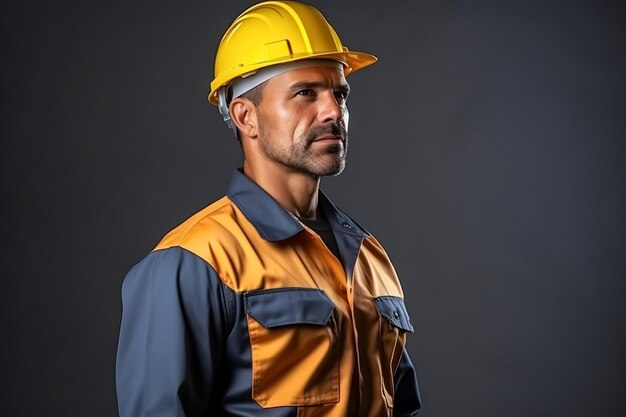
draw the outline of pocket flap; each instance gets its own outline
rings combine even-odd
[[[376,307],[380,316],[384,317],[388,320],[390,324],[398,328],[412,333],[414,329],[405,306],[404,300],[402,298],[394,296],[381,296],[379,297],[375,297],[374,300]]]
[[[281,288],[279,289],[265,290],[246,293],[244,298],[246,313],[253,317],[260,324],[266,328],[298,324],[326,325],[332,313],[334,306],[331,300],[322,290],[305,288]]]

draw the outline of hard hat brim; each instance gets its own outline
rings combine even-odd
[[[290,56],[273,61],[270,65],[275,65],[298,60],[315,59],[331,59],[341,62],[344,66],[344,75],[347,76],[352,73],[367,66],[374,64],[379,59],[375,56],[367,53],[354,51],[347,51],[343,52],[329,52],[314,54],[307,54],[301,57],[294,56]],[[217,90],[221,86],[242,75],[240,68],[235,68],[230,71],[225,71],[212,81],[210,85],[211,91],[208,97],[208,101],[214,105],[218,104]],[[250,65],[246,67],[246,74],[259,69],[269,66],[267,61],[256,64]],[[233,73],[238,73],[234,77]]]

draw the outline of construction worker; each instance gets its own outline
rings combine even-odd
[[[331,417],[415,416],[421,406],[415,371],[405,348],[406,334],[413,331],[398,278],[383,248],[374,237],[337,207],[319,189],[320,177],[339,174],[344,168],[348,143],[347,75],[377,61],[373,55],[349,51],[323,16],[315,8],[296,2],[267,1],[250,7],[233,22],[218,47],[209,101],[217,107],[244,150],[243,167],[234,171],[228,194],[194,215],[164,237],[154,250],[128,273],[122,288],[123,313],[118,347],[116,381],[120,416]]]

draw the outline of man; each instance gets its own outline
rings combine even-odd
[[[117,359],[117,392],[121,417],[154,416],[295,416],[353,417],[414,416],[421,408],[415,372],[405,348],[406,333],[413,331],[395,271],[379,242],[319,192],[320,177],[339,174],[344,168],[348,142],[347,75],[377,60],[372,55],[348,51],[323,16],[311,7],[295,2],[264,2],[249,8],[233,23],[220,43],[216,57],[216,74],[209,96],[241,143],[244,155],[243,170],[236,170],[227,195],[190,218],[167,235],[150,254],[130,271],[123,284],[123,313]]]

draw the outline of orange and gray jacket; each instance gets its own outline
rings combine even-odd
[[[335,258],[316,233],[304,225],[240,171],[235,171],[227,196],[206,207],[169,233],[147,257],[129,271],[122,288],[123,311],[117,357],[116,380],[120,417],[194,417],[198,416],[261,417],[372,417],[416,415],[421,405],[415,372],[405,348],[406,333],[413,331],[396,274],[380,243],[320,193],[320,208],[333,230],[342,260]]]

